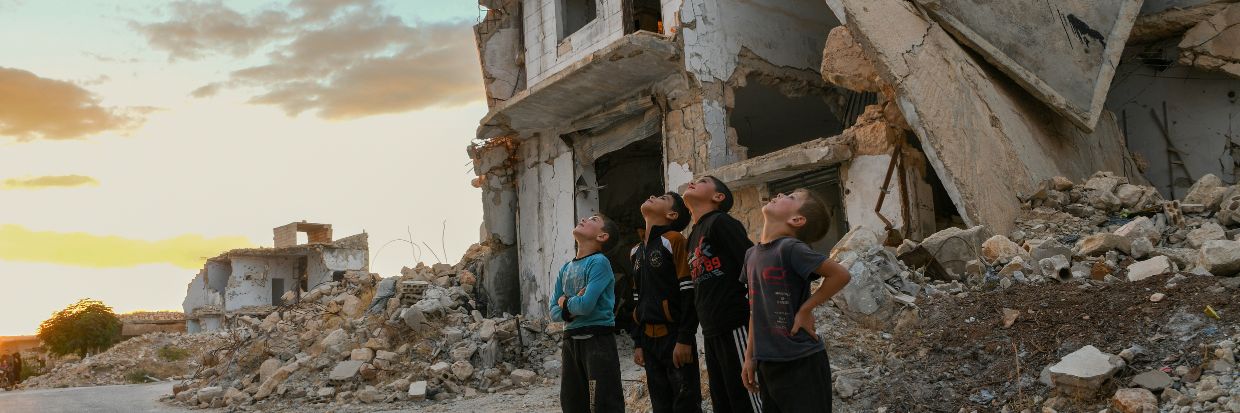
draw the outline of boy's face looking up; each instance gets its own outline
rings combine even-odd
[[[726,195],[718,191],[715,181],[711,177],[705,176],[690,182],[687,186],[683,195],[686,200],[699,201],[710,201],[716,204],[722,203],[725,199]]]
[[[603,218],[597,214],[589,217],[581,219],[572,231],[574,238],[579,242],[583,241],[596,242],[600,245],[606,243],[610,236],[604,229],[605,224]]]
[[[652,196],[643,202],[640,208],[644,218],[655,219],[661,224],[674,220],[678,217],[678,213],[672,209],[674,202],[669,194],[664,194],[657,196]]]
[[[795,229],[805,225],[806,221],[806,217],[801,214],[800,211],[805,202],[808,195],[804,190],[797,190],[787,194],[780,193],[770,199],[762,208],[763,216],[770,222],[783,222]]]

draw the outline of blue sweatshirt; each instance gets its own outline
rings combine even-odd
[[[615,323],[614,307],[615,299],[614,286],[616,282],[609,261],[600,251],[582,258],[574,259],[563,266],[558,274],[550,301],[550,312],[552,321],[567,321],[566,332],[587,327],[613,327]],[[559,298],[566,295],[570,297],[566,302],[565,308],[561,308],[558,303]]]

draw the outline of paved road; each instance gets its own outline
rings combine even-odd
[[[29,390],[6,392],[0,391],[0,412],[29,412],[66,413],[89,412],[112,413],[171,412],[190,412],[160,403],[157,399],[166,394],[171,394],[172,382],[131,385],[69,388],[38,390]]]

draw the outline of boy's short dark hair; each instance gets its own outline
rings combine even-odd
[[[618,243],[619,229],[618,225],[613,220],[600,213],[596,215],[603,221],[602,231],[608,235],[608,240],[601,245],[601,251],[606,253],[612,250],[616,245]]]
[[[683,231],[688,225],[691,219],[691,214],[683,200],[683,198],[677,193],[673,191],[670,191],[665,193],[672,198],[672,211],[677,213],[677,219],[673,221],[669,224],[670,229],[674,231]]]
[[[724,200],[720,202],[718,209],[719,210],[726,213],[730,211],[734,204],[734,198],[732,193],[726,184],[716,177],[709,175],[705,176],[710,179],[715,183],[716,192],[723,194],[725,196]]]
[[[830,227],[829,213],[824,202],[810,191],[804,188],[797,188],[793,192],[803,192],[805,196],[803,203],[798,211],[799,214],[805,217],[806,223],[796,231],[796,238],[807,243],[813,243],[823,238],[826,234]]]

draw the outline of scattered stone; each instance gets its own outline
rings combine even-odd
[[[1137,375],[1132,378],[1132,384],[1155,392],[1160,391],[1168,387],[1172,384],[1172,378],[1166,373],[1160,370],[1155,369]]]
[[[1128,254],[1130,250],[1131,243],[1129,239],[1125,237],[1111,233],[1097,233],[1082,239],[1078,247],[1078,255],[1083,256],[1099,256],[1104,254],[1109,251],[1119,251]]]
[[[1161,302],[1164,298],[1165,300],[1165,294],[1161,293],[1155,293],[1150,296],[1149,300],[1152,302]]]
[[[532,383],[536,376],[536,375],[533,371],[522,369],[516,369],[510,374],[510,378],[513,383],[520,385],[524,385]]]
[[[1200,250],[1199,254],[1198,261],[1203,268],[1210,273],[1217,276],[1233,276],[1240,272],[1240,241],[1216,240],[1205,242]]]
[[[355,360],[348,360],[337,363],[328,376],[328,380],[339,381],[350,380],[358,375],[359,370],[364,363],[363,361]]]
[[[1127,267],[1127,277],[1128,281],[1139,281],[1157,275],[1177,271],[1175,264],[1170,261],[1165,255],[1156,257],[1134,263]]]
[[[220,387],[216,386],[210,386],[208,387],[204,387],[198,390],[196,394],[198,400],[205,402],[209,402],[214,399],[220,397],[224,395],[224,389]]]
[[[439,362],[430,366],[428,371],[432,377],[438,377],[446,374],[452,365],[446,362]]]
[[[1212,222],[1206,222],[1200,227],[1191,231],[1187,235],[1187,240],[1192,248],[1197,249],[1201,248],[1206,241],[1226,239],[1225,230],[1220,226]]]
[[[355,396],[360,402],[368,404],[379,402],[383,400],[384,398],[380,391],[373,386],[368,386],[356,392]]]
[[[451,365],[452,374],[459,380],[465,380],[470,378],[474,372],[474,368],[468,361],[457,361]]]
[[[1131,241],[1130,254],[1133,258],[1139,259],[1144,258],[1151,254],[1154,250],[1154,245],[1148,238],[1142,237],[1137,237]]]
[[[1003,325],[1005,328],[1010,327],[1013,325],[1021,313],[1020,311],[1007,308],[1002,308],[1003,318]]]
[[[1066,356],[1058,363],[1050,367],[1052,381],[1059,390],[1065,394],[1080,397],[1090,397],[1125,364],[1120,357],[1102,352],[1092,345],[1087,345]]]
[[[1206,174],[1193,184],[1188,193],[1183,199],[1181,204],[1204,204],[1207,210],[1213,210],[1217,208],[1223,197],[1229,190],[1223,183],[1221,179],[1212,174]],[[1185,41],[1189,40],[1186,35]]]
[[[1138,388],[1127,388],[1125,389],[1119,389],[1111,399],[1112,406],[1120,413],[1158,413],[1158,400],[1153,393],[1146,389]]]
[[[412,401],[423,401],[426,399],[427,391],[427,381],[417,381],[409,385],[408,391],[408,395]]]
[[[369,348],[364,347],[352,350],[350,356],[350,360],[365,362],[369,362],[373,360],[375,354],[373,350]]]
[[[981,253],[986,262],[993,265],[998,264],[1006,264],[1012,261],[1012,259],[1025,255],[1025,251],[1018,245],[1003,235],[995,235],[983,242]]]

